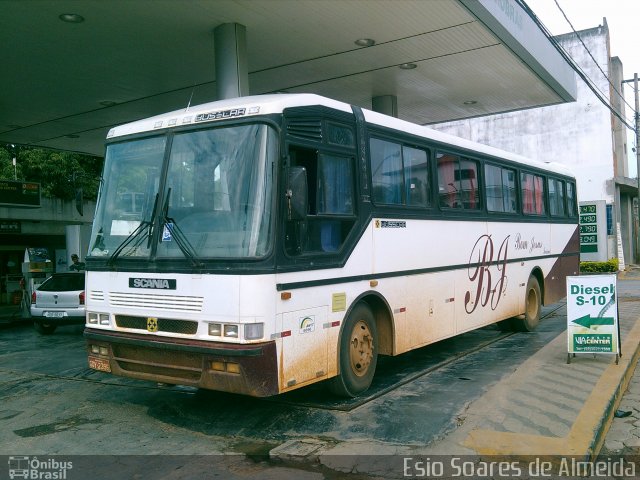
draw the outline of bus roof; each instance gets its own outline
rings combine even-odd
[[[202,104],[140,120],[112,128],[107,135],[108,139],[139,133],[230,118],[245,118],[250,116],[282,113],[287,108],[319,105],[349,113],[352,113],[351,105],[315,94],[270,94],[233,98]],[[397,130],[428,139],[440,143],[519,163],[573,177],[571,170],[564,165],[556,162],[540,162],[509,152],[448,134],[423,126],[368,110],[363,109],[366,121],[369,123]]]

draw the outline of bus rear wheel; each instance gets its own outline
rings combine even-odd
[[[510,320],[514,331],[525,331],[529,332],[535,330],[539,323],[541,314],[541,291],[539,283],[536,277],[530,275],[525,292],[525,310],[524,315]]]
[[[368,389],[371,384],[375,371],[377,363],[378,340],[375,320],[370,308],[362,303],[355,306],[348,316],[344,324],[339,347],[339,374],[330,380],[329,387],[334,394],[345,397],[354,397]]]

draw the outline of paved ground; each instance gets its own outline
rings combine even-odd
[[[600,452],[601,456],[612,455],[639,456],[640,452],[640,369],[636,369],[620,402],[611,421],[610,427],[607,431],[603,447]],[[640,268],[634,266],[626,272],[620,275],[623,286],[626,281],[633,286],[626,291],[626,298],[640,297]],[[624,305],[625,297],[621,297]],[[640,311],[637,315],[640,319]],[[635,348],[640,348],[637,344]]]
[[[12,445],[44,453],[72,454],[128,453],[163,457],[123,458],[102,458],[103,464],[93,462],[91,468],[108,476],[115,461],[126,478],[188,478],[214,472],[221,478],[342,478],[348,472],[349,478],[401,478],[406,476],[407,460],[429,462],[460,455],[476,464],[483,458],[575,458],[583,460],[610,455],[640,455],[640,372],[634,373],[640,341],[640,270],[634,268],[619,277],[618,287],[623,356],[617,366],[608,355],[581,355],[567,365],[566,334],[547,330],[555,322],[566,322],[566,307],[557,304],[553,319],[541,325],[541,332],[514,335],[506,343],[496,343],[493,361],[504,367],[512,359],[514,367],[491,377],[480,391],[471,394],[475,379],[454,369],[440,382],[428,377],[418,377],[398,390],[374,402],[329,416],[311,406],[301,418],[294,406],[297,398],[248,423],[245,431],[232,428],[251,416],[253,402],[241,402],[234,396],[218,396],[208,399],[176,396],[176,392],[138,388],[130,390],[110,388],[100,381],[75,386],[40,382],[42,373],[18,374],[1,367],[0,389],[6,389],[0,408],[0,429],[5,429],[0,453],[13,454]],[[424,420],[446,415],[455,421],[437,428],[439,435],[426,437]],[[52,402],[63,410],[70,394],[82,402],[70,404],[62,420],[47,420]],[[274,422],[296,420],[287,426],[287,435],[273,437]],[[444,398],[442,414],[433,415],[435,389]],[[118,418],[118,409],[127,407],[127,418],[118,419],[117,424],[106,425],[100,418]],[[145,432],[131,433],[138,419],[152,418],[159,421],[144,423]],[[215,457],[167,457],[177,452],[211,455]],[[224,401],[245,405],[244,416],[230,408]],[[533,338],[542,339],[545,343],[528,352]],[[73,452],[60,446],[63,438],[75,445]],[[467,402],[455,395],[468,387]],[[24,348],[37,348],[41,343],[36,338]],[[70,364],[68,374],[85,375]],[[143,474],[131,474],[143,464],[147,466]],[[411,463],[409,473],[419,473]],[[261,435],[269,441],[257,442]],[[57,388],[62,396],[55,398]]]

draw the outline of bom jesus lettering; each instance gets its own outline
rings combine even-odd
[[[466,292],[464,304],[466,313],[470,314],[474,312],[478,306],[484,307],[489,305],[492,310],[496,309],[507,286],[506,270],[508,255],[509,235],[504,239],[496,251],[493,240],[490,235],[485,234],[478,238],[472,249],[468,264],[468,278],[475,287],[475,291],[471,290]],[[496,269],[492,275],[491,265],[495,265]]]
[[[525,250],[531,253],[537,249],[543,249],[543,245],[542,242],[538,241],[533,237],[529,240],[524,240],[519,232],[515,237],[514,248],[517,250]]]

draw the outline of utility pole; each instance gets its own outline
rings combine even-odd
[[[634,86],[635,107],[634,116],[635,124],[634,122],[635,132],[635,149],[637,168],[637,181],[638,193],[637,197],[638,213],[640,216],[640,111],[639,104],[640,106],[638,84],[638,73],[635,73],[633,79],[623,80],[622,84],[633,82]],[[636,263],[638,263],[640,256],[640,218],[636,218],[636,241]]]
[[[14,167],[14,180],[17,181],[17,164],[16,153],[16,149],[15,145],[11,144],[10,145],[12,156],[12,163]]]

